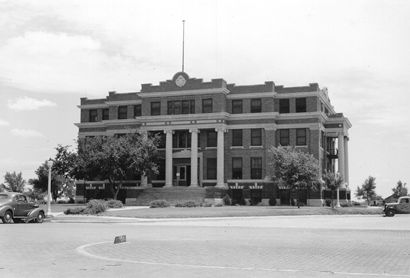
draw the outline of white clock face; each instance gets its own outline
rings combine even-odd
[[[185,85],[186,83],[186,79],[181,75],[179,75],[175,81],[175,84],[179,87],[181,87]]]

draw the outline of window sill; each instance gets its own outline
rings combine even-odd
[[[249,149],[263,149],[263,146],[249,146]]]
[[[244,146],[231,146],[230,149],[244,149]]]
[[[305,145],[299,145],[295,146],[295,148],[306,148],[309,146]]]
[[[218,148],[216,147],[205,147],[205,150],[215,150]]]

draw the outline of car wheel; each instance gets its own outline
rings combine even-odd
[[[36,218],[35,217],[35,222],[38,223],[43,223],[45,216],[43,212],[39,212]]]
[[[2,218],[3,223],[6,224],[11,224],[13,219],[12,214],[12,212],[10,211],[6,211],[3,217]]]
[[[395,214],[393,210],[391,209],[390,209],[386,211],[385,215],[388,217],[393,217]]]

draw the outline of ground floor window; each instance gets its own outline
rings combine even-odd
[[[207,179],[216,179],[217,173],[216,168],[216,162],[217,162],[216,158],[208,158],[207,161]]]
[[[260,157],[252,157],[251,160],[251,179],[262,179],[262,158]]]
[[[242,179],[242,158],[240,157],[235,157],[233,158],[232,159],[232,178],[235,179]]]

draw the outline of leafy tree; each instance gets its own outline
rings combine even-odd
[[[29,183],[33,185],[34,190],[41,192],[47,192],[48,188],[48,179],[49,167],[47,161],[39,166],[35,172],[38,178],[34,179],[29,179]],[[64,194],[65,180],[63,176],[57,174],[52,167],[51,176],[51,194],[54,201],[55,201]]]
[[[368,205],[370,205],[371,200],[376,196],[375,187],[376,189],[375,177],[369,176],[362,185],[360,188],[358,185],[355,196],[360,197],[361,197],[367,200]]]
[[[319,168],[319,164],[317,159],[311,154],[300,151],[290,147],[278,146],[280,147],[273,147],[269,150],[270,156],[269,164],[272,168],[272,173],[273,177],[284,183],[292,190],[308,189],[309,191],[318,187]]]
[[[114,199],[116,200],[122,185],[122,181],[142,175],[149,175],[158,172],[158,167],[156,163],[158,139],[157,137],[147,137],[136,133],[134,134],[128,134],[120,137],[104,136],[89,138],[79,139],[78,146],[78,155],[75,168],[72,173],[77,179],[96,180],[107,180],[111,186]]]
[[[76,167],[77,155],[75,152],[70,150],[70,146],[66,146],[58,145],[56,148],[57,153],[53,161],[52,171],[57,175],[58,175],[60,180],[63,180],[63,184],[61,186],[60,191],[61,191],[60,195],[66,196],[70,198],[74,198],[75,192],[75,180],[73,176],[75,167]]]
[[[17,174],[15,171],[12,173],[7,171],[4,177],[4,183],[0,185],[0,191],[7,190],[5,191],[19,192],[23,192],[26,183],[27,182],[23,179],[21,171]]]
[[[334,194],[341,186],[343,182],[342,178],[339,174],[331,172],[326,172],[322,177],[323,180],[326,188],[330,190],[331,190],[331,199],[332,209],[334,206],[334,201],[333,203],[334,198]]]
[[[397,183],[396,187],[392,188],[394,198],[398,198],[402,196],[406,196],[408,193],[408,191],[406,187],[406,183],[403,183],[400,179]]]

